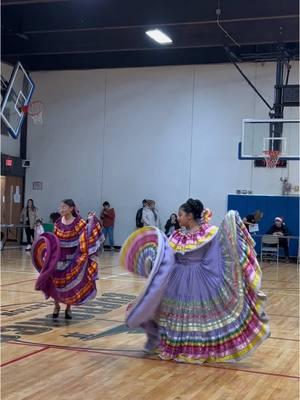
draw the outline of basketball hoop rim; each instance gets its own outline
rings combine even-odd
[[[28,112],[29,106],[27,105],[23,105],[25,106],[22,106],[21,110],[24,114],[28,114]]]
[[[281,151],[275,150],[264,150],[263,153],[268,156],[276,156],[280,157],[281,153],[282,155]]]
[[[37,116],[43,112],[44,108],[44,104],[42,101],[38,100],[36,100],[22,107],[22,111],[24,114],[28,114],[29,116],[33,117]],[[38,106],[37,110],[33,111],[30,109],[36,106]]]
[[[263,152],[265,155],[264,159],[265,157],[266,166],[269,168],[276,168],[278,162],[280,158],[281,153],[282,155],[281,151],[277,150],[264,150]]]

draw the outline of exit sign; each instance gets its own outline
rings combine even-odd
[[[13,160],[11,159],[6,159],[5,162],[5,166],[8,167],[12,167],[13,165]]]

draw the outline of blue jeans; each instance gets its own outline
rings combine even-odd
[[[113,232],[114,227],[112,226],[110,227],[104,227],[102,233],[103,231],[103,233],[106,239],[108,236],[110,246],[113,247],[114,247],[114,243]]]

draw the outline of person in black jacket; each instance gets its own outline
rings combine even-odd
[[[279,247],[280,247],[284,249],[284,253],[287,260],[289,259],[289,251],[288,242],[287,238],[283,238],[280,236],[288,236],[291,234],[290,233],[282,218],[278,217],[274,218],[274,223],[271,227],[266,233],[271,235],[275,235],[279,237]]]
[[[167,237],[171,236],[172,233],[176,230],[180,228],[180,226],[177,219],[177,215],[174,213],[172,213],[165,226],[165,233]]]
[[[247,215],[247,216],[243,218],[243,222],[245,225],[249,233],[250,227],[251,226],[252,226],[256,223],[255,218],[256,217],[252,214],[251,214]]]
[[[243,218],[243,222],[245,225],[249,233],[250,232],[251,234],[251,228],[254,228],[254,225],[258,224],[263,217],[264,213],[259,210],[256,210],[256,211],[250,214]],[[258,231],[258,227],[257,225],[257,229]]]
[[[138,229],[143,227],[144,226],[142,220],[143,210],[147,203],[147,200],[144,199],[142,202],[142,208],[139,209],[136,214],[136,226]]]

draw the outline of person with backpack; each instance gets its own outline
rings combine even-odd
[[[136,214],[136,228],[138,229],[143,227],[144,226],[142,221],[143,211],[143,210],[147,203],[147,200],[144,199],[142,202],[142,208],[139,209]]]
[[[160,227],[160,222],[158,212],[156,208],[156,206],[155,201],[151,200],[147,200],[146,206],[143,208],[142,217],[142,222],[144,227],[147,226],[151,226]]]

